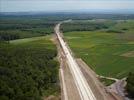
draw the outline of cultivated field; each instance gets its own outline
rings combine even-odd
[[[76,57],[81,57],[88,65],[92,67],[93,70],[97,72],[97,74],[105,76],[120,78],[126,77],[129,72],[134,71],[134,32],[134,20],[113,20],[113,23],[111,19],[110,22],[112,23],[106,25],[105,27],[95,28],[93,30],[91,31],[87,31],[89,28],[84,31],[83,26],[80,30],[80,23],[78,26],[77,24],[74,26],[77,30],[77,25],[79,28],[79,32],[78,30],[76,31],[69,29],[69,25],[67,26],[66,24],[61,27],[63,27],[63,31],[71,31],[69,32],[64,33],[66,41],[70,44],[69,45],[72,49]],[[85,22],[88,23],[96,23],[95,27],[99,24],[97,23],[102,23],[103,25],[109,21],[102,20],[95,20],[93,21]],[[69,30],[66,30],[66,26],[67,28]],[[87,23],[87,27],[89,27],[88,25]],[[74,22],[73,25],[75,22],[74,20]]]

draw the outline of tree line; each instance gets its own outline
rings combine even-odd
[[[68,23],[63,23],[61,26],[61,30],[64,32],[79,31],[94,31],[102,29],[107,29],[111,26],[115,24],[115,22],[105,21],[100,22],[98,21],[99,22],[95,21],[91,22],[86,21],[88,22],[82,21],[76,21]]]
[[[128,93],[128,96],[134,98],[134,73],[132,72],[130,72],[126,81],[127,81],[126,89]]]

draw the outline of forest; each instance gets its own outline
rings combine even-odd
[[[25,43],[18,44],[14,44],[10,43],[11,44],[6,43],[2,43],[0,46],[0,91],[1,97],[0,95],[0,100],[39,100],[43,99],[40,97],[44,96],[47,96],[51,94],[57,95],[55,94],[57,94],[59,90],[58,79],[58,62],[53,58],[55,58],[57,54],[56,47],[52,44],[50,40],[46,39],[40,39],[42,40],[38,40]]]
[[[41,100],[50,95],[59,96],[60,89],[59,82],[58,70],[59,65],[57,59],[56,61],[57,52],[56,47],[50,40],[50,34],[54,33],[53,32],[53,28],[57,20],[53,21],[50,21],[47,19],[42,18],[38,17],[22,17],[24,16],[17,17],[10,16],[6,17],[0,17],[0,95],[0,100]]]
[[[4,17],[6,18],[0,17],[0,41],[6,40],[7,41],[17,39],[26,38],[40,36],[48,35],[53,33],[53,28],[56,23],[56,19],[55,21],[50,21],[46,19],[38,17],[30,18],[31,17],[26,18],[28,17],[14,17],[8,16],[10,17]]]

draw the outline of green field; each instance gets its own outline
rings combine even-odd
[[[114,83],[116,81],[112,80],[103,78],[98,79],[106,86],[108,86]]]
[[[1,94],[0,99],[3,100],[42,100],[42,97],[52,95],[58,96],[60,91],[59,85],[58,70],[58,66],[59,66],[57,61],[55,58],[57,55],[56,47],[50,40],[51,36],[47,36],[45,37],[38,37],[22,39],[10,41],[10,43],[5,42],[1,42],[0,45],[0,92]]]
[[[134,71],[134,28],[134,21],[132,20],[129,20],[125,21],[116,21],[117,23],[109,27],[106,28],[108,29],[101,29],[93,31],[76,31],[68,32],[64,33],[66,41],[70,44],[69,45],[74,53],[76,57],[79,57],[83,59],[97,74],[109,77],[113,77],[120,78],[126,77],[128,73]],[[114,28],[114,32],[113,30]]]
[[[37,40],[46,39],[48,38],[49,40],[50,36],[50,35],[46,36],[42,36],[38,37],[27,38],[14,40],[11,40],[10,43],[15,44],[25,43],[30,42]]]

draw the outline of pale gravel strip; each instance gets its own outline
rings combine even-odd
[[[73,58],[66,45],[62,38],[61,39],[59,28],[61,23],[60,23],[56,25],[55,30],[57,36],[64,52],[65,52],[68,64],[72,74],[78,90],[79,92],[79,94],[81,98],[81,100],[96,100],[96,98],[93,93],[85,78],[80,69],[78,65],[74,59]]]

